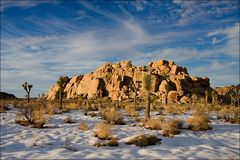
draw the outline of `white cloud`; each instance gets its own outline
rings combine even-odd
[[[239,57],[239,34],[240,23],[237,23],[233,26],[222,29],[218,29],[214,31],[208,33],[207,36],[209,37],[213,37],[213,41],[214,39],[213,35],[214,36],[223,36],[223,38],[218,40],[214,40],[217,42],[221,42],[222,40],[226,40],[226,44],[219,48],[219,52],[221,52],[230,55],[234,57]]]

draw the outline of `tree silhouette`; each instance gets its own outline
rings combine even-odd
[[[150,119],[150,108],[151,98],[150,91],[152,84],[152,78],[150,74],[146,74],[144,77],[143,84],[144,82],[144,89],[146,90],[147,96],[147,102],[146,109],[145,113],[146,119]]]
[[[31,88],[34,86],[30,84],[27,83],[29,82],[26,82],[22,84],[22,86],[26,92],[27,94],[28,104],[30,101],[30,96]]]
[[[68,82],[69,80],[70,79],[66,76],[60,76],[57,82],[57,84],[59,87],[59,109],[62,109],[62,105],[63,93],[64,88]]]

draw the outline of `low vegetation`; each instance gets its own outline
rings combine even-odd
[[[176,120],[170,119],[171,120],[167,120],[162,123],[162,129],[164,132],[163,131],[163,136],[170,137],[172,138],[173,136],[180,133],[180,127],[182,126],[182,122],[180,120]]]
[[[36,128],[43,128],[44,126],[47,122],[50,117],[46,112],[45,108],[47,108],[45,103],[38,101],[40,102],[35,103],[31,102],[32,103],[26,103],[28,104],[22,103],[18,104],[18,112],[16,118],[16,123],[20,124],[21,125],[26,126],[31,125]]]
[[[160,144],[161,141],[162,140],[153,135],[140,135],[138,136],[137,136],[131,139],[124,144],[131,145],[135,145],[140,147],[144,147],[152,145]]]
[[[87,131],[89,129],[87,125],[84,121],[81,121],[79,125],[79,129],[82,131]]]
[[[194,115],[187,119],[187,121],[189,124],[190,125],[190,129],[194,131],[202,131],[211,129],[210,124],[209,126],[209,121],[210,121],[208,117],[205,117],[201,115]]]
[[[101,123],[97,123],[95,126],[94,136],[102,140],[110,140],[112,137],[111,129],[111,125],[109,124]]]
[[[123,117],[123,115],[113,107],[109,108],[104,108],[99,111],[100,116],[105,120],[108,121],[106,122],[112,124],[116,124],[120,125],[124,124]]]

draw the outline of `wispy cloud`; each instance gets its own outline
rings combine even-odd
[[[14,0],[1,0],[0,3],[1,5],[0,10],[3,11],[9,8],[14,7],[20,7],[24,9],[25,9],[37,6],[38,5],[46,3],[53,3],[53,4],[55,3],[56,5],[57,1],[55,0],[50,1],[46,0],[41,1],[35,0],[20,0],[22,1]]]

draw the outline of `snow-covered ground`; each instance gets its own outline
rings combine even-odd
[[[66,113],[52,116],[47,125],[51,127],[49,128],[39,129],[21,126],[15,123],[15,116],[16,110],[13,109],[1,114],[1,158],[4,159],[82,159],[240,159],[239,146],[239,125],[225,123],[218,120],[212,120],[211,123],[213,130],[196,132],[188,130],[181,130],[181,133],[173,138],[169,138],[161,136],[160,131],[153,130],[149,130],[136,126],[134,127],[130,122],[125,125],[114,125],[112,129],[113,135],[119,138],[119,147],[113,147],[106,146],[102,147],[95,147],[90,144],[98,139],[93,136],[93,131],[94,125],[102,120],[96,117],[84,116],[81,110],[73,111]],[[143,147],[139,147],[131,145],[126,145],[124,142],[132,136],[146,133],[147,134],[153,134],[162,139],[162,143],[154,146]],[[78,129],[80,119],[82,120],[87,124],[90,129],[84,132]],[[76,123],[68,124],[62,122],[69,114]]]

